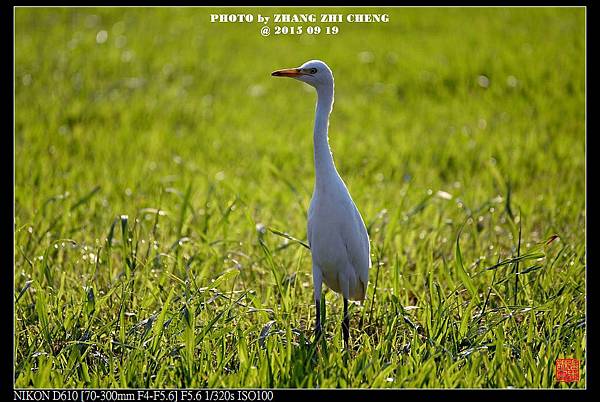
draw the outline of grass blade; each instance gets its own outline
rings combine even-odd
[[[459,278],[465,287],[469,292],[473,298],[479,300],[479,296],[476,288],[474,284],[472,279],[466,271],[464,267],[462,255],[460,247],[460,235],[462,231],[462,227],[458,234],[456,239],[455,250],[455,267]]]

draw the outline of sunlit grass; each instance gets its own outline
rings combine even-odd
[[[586,362],[585,297],[585,185],[584,8],[390,9],[390,24],[341,24],[338,36],[260,37],[257,25],[209,24],[209,9],[18,8],[15,21],[15,355],[16,387],[31,387],[584,387]],[[312,345],[314,314],[309,251],[294,239],[306,240],[306,213],[313,187],[312,124],[315,96],[296,81],[270,79],[273,69],[295,66],[315,57],[325,60],[335,72],[336,94],[329,139],[337,166],[367,224],[371,237],[373,266],[365,303],[351,305],[351,349],[342,351],[340,296],[326,290],[326,343]],[[579,383],[556,383],[553,365],[558,357],[580,358],[582,379]],[[273,14],[277,9],[252,9]]]

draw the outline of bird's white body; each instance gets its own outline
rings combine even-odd
[[[345,184],[336,170],[328,141],[329,116],[332,110],[334,99],[334,83],[332,71],[323,61],[312,60],[297,68],[274,71],[273,76],[283,76],[295,78],[312,86],[317,90],[317,102],[313,137],[314,147],[315,185],[308,216],[308,239],[311,251],[314,288],[317,316],[316,332],[320,335],[320,302],[323,282],[334,291],[342,294],[344,298],[344,338],[346,345],[348,341],[349,318],[347,308],[347,299],[364,300],[369,278],[369,269],[371,265],[369,237],[363,220]]]
[[[313,279],[315,288],[316,298],[320,300],[320,289],[322,280],[330,288],[336,292],[343,294],[345,298],[356,300],[363,300],[365,296],[369,278],[370,258],[369,241],[367,232],[363,221],[346,187],[338,174],[330,178],[329,183],[324,187],[315,186],[308,217],[308,238],[311,249],[313,266]]]

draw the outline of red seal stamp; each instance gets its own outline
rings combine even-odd
[[[579,359],[569,358],[556,359],[556,380],[560,382],[578,382],[580,378],[579,368],[580,366]]]

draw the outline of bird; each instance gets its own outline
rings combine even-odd
[[[307,236],[312,259],[312,270],[316,316],[315,329],[315,339],[319,339],[322,333],[321,316],[321,302],[323,281],[331,290],[342,295],[344,304],[342,326],[344,346],[348,348],[350,320],[348,313],[348,300],[364,301],[366,295],[371,264],[369,236],[364,221],[334,163],[328,137],[329,117],[333,109],[334,97],[334,79],[332,71],[326,63],[320,60],[310,60],[296,68],[289,68],[273,71],[271,75],[277,77],[289,77],[303,82],[315,88],[317,95],[313,137],[315,178],[313,193],[308,212],[307,227]]]

